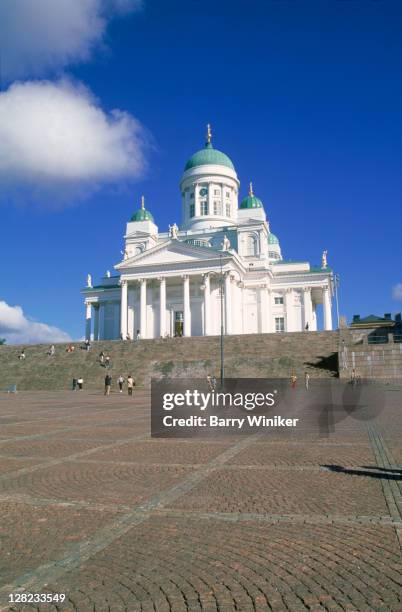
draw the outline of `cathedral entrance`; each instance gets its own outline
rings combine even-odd
[[[175,311],[174,314],[174,335],[175,337],[179,336],[179,337],[183,336],[183,326],[184,318],[183,311]]]

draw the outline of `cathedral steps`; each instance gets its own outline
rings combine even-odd
[[[0,346],[0,365],[2,374],[1,391],[11,385],[16,384],[18,389],[70,389],[73,377],[83,376],[85,388],[102,388],[106,370],[99,362],[99,355],[101,351],[110,356],[111,372],[115,382],[120,373],[125,377],[131,373],[139,385],[148,386],[151,378],[178,377],[204,377],[208,374],[219,376],[220,360],[220,336],[142,340],[138,342],[104,341],[94,342],[89,352],[77,347],[74,353],[66,353],[66,344],[55,345],[56,352],[53,357],[47,355],[48,345],[34,345],[26,347],[26,359],[19,362],[18,357],[21,347],[9,346]],[[338,377],[338,355],[339,333],[328,332],[295,332],[279,334],[254,334],[225,337],[225,373],[227,377],[288,378],[293,372],[301,378],[307,369],[311,377]]]

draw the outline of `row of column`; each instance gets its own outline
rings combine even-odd
[[[183,275],[183,336],[191,336],[191,310],[190,287],[190,275]],[[158,278],[159,282],[159,324],[160,336],[166,336],[166,277]],[[210,274],[204,274],[203,278],[204,282],[203,286],[204,292],[204,335],[210,335],[211,331],[211,326],[210,297],[211,293],[210,284]],[[128,330],[128,282],[123,280],[121,283],[121,307],[120,330],[122,338],[126,338]],[[140,279],[140,326],[139,330],[142,338],[146,337],[147,333],[146,326],[147,288],[147,279]],[[225,329],[226,333],[231,333],[231,297],[230,286],[231,278],[229,272],[224,275]]]
[[[228,271],[224,276],[223,288],[224,306],[224,326],[226,335],[232,333],[232,302],[231,285],[232,275]],[[191,336],[190,275],[183,275],[183,336]],[[205,273],[203,277],[204,303],[204,335],[211,335],[211,294],[210,273]],[[86,324],[85,335],[86,339],[91,339],[91,305],[94,305],[94,325],[93,336],[96,341],[99,337],[101,304],[86,302]],[[121,306],[120,329],[121,337],[126,339],[128,331],[128,283],[124,279],[121,283]],[[159,322],[160,336],[165,336],[167,331],[166,326],[166,278],[162,276],[159,280]],[[147,315],[147,279],[140,279],[140,323],[139,330],[142,338],[147,337],[146,319]],[[305,288],[303,293],[304,327],[308,324],[310,330],[316,329],[316,322],[310,288]],[[285,303],[286,327],[287,331],[295,331],[294,310],[294,289],[288,289],[285,293]],[[331,298],[329,288],[323,287],[323,296],[324,330],[332,330]],[[263,293],[264,300],[261,305],[264,316],[263,327],[266,332],[271,332],[269,322],[272,318],[272,309],[268,291]]]

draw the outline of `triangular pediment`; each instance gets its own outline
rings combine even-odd
[[[144,252],[129,258],[119,263],[115,268],[119,270],[129,268],[170,264],[182,264],[214,260],[219,258],[220,252],[215,249],[208,247],[197,246],[177,240],[169,240]],[[225,252],[226,257],[230,254]]]

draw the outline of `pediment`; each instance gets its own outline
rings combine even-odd
[[[176,240],[169,240],[119,263],[115,268],[119,270],[129,268],[170,264],[182,264],[207,261],[219,258],[219,252],[215,249],[208,247],[195,246]]]

